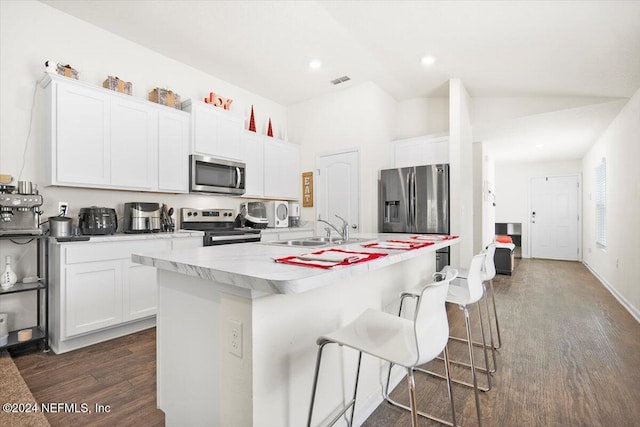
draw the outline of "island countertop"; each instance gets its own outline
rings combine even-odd
[[[399,240],[410,238],[413,234],[397,234],[361,234],[355,237],[371,239],[366,242],[362,242],[339,246],[341,249],[361,252],[386,253],[387,256],[352,265],[327,269],[291,265],[274,262],[275,258],[304,254],[330,248],[331,246],[316,248],[274,245],[270,242],[201,247],[176,251],[145,254],[133,254],[131,261],[163,270],[201,278],[213,282],[238,288],[246,297],[257,298],[271,294],[300,293],[323,286],[333,281],[361,274],[433,252],[459,242],[459,238],[440,241],[426,247],[409,250],[395,250],[362,247],[363,243],[392,239]]]

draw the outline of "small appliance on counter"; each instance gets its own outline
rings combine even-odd
[[[161,213],[159,203],[139,202],[124,203],[124,226],[123,231],[126,233],[142,233],[159,232],[161,229]]]
[[[43,199],[31,183],[27,181],[20,181],[17,190],[15,186],[0,185],[0,235],[41,235],[42,231],[39,226],[40,216],[42,213],[39,208],[43,203]]]
[[[288,206],[289,208],[289,226],[292,227],[299,227],[300,225],[300,204],[296,202],[289,202]]]
[[[240,226],[250,227],[256,229],[265,229],[268,225],[268,221],[265,204],[262,202],[245,202],[240,204],[240,211],[239,215],[240,219]],[[244,220],[244,224],[242,224],[242,220]]]
[[[284,201],[269,201],[266,205],[266,210],[268,222],[268,227],[275,228],[285,228],[289,226],[289,213],[288,202]]]
[[[55,216],[53,217],[49,217],[48,221],[49,225],[49,233],[51,237],[67,237],[72,235],[72,218],[68,217],[60,216]]]
[[[81,208],[78,217],[78,227],[82,235],[108,235],[115,234],[118,226],[116,213],[115,209],[103,207],[92,206],[92,207]]]

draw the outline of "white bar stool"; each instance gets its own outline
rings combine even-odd
[[[364,353],[406,368],[413,427],[418,427],[418,415],[415,386],[414,371],[417,367],[434,359],[444,351],[445,373],[452,415],[452,423],[420,412],[420,414],[433,420],[451,426],[456,426],[455,413],[449,371],[447,344],[449,331],[445,302],[451,280],[455,278],[456,272],[452,270],[447,273],[442,281],[428,284],[418,291],[419,298],[413,321],[373,309],[368,309],[352,322],[341,328],[317,339],[318,350],[307,427],[311,426],[315,397],[322,354],[325,345],[332,343],[351,348],[359,352],[355,384],[353,397],[344,408],[328,425],[332,425],[351,408],[349,425],[353,427],[357,389],[361,358]]]
[[[489,326],[490,341],[492,349],[493,368],[490,372],[494,373],[497,369],[497,362],[495,350],[501,348],[501,338],[498,318],[495,299],[495,294],[493,284],[493,279],[496,274],[494,259],[496,247],[496,243],[491,243],[480,253],[486,253],[486,257],[482,269],[482,279],[485,295],[485,304]],[[489,288],[491,296],[493,308],[493,317],[495,324],[497,339],[497,344],[494,344],[493,329],[489,306],[487,300],[488,294],[485,282],[489,282]],[[467,278],[469,273],[467,269],[453,268],[458,271],[458,278]],[[467,341],[457,337],[451,337],[452,339],[460,341]],[[482,343],[474,342],[474,346],[481,346]],[[446,266],[443,270],[443,272],[452,267]]]
[[[470,363],[454,362],[469,367],[471,371],[472,383],[450,379],[446,380],[473,388],[479,427],[482,425],[479,397],[478,391],[487,391],[491,389],[491,375],[489,369],[489,362],[486,345],[482,346],[484,351],[485,367],[484,371],[487,376],[487,387],[478,387],[476,372],[479,368],[475,366],[468,306],[478,302],[483,297],[484,291],[481,278],[481,270],[486,254],[482,253],[473,256],[466,278],[461,279],[457,278],[452,281],[446,298],[447,303],[457,304],[464,312],[468,347]],[[404,299],[408,297],[418,297],[419,293],[412,291],[406,291],[401,294],[400,311],[401,315]],[[436,277],[447,277],[450,271],[457,271],[449,266],[440,273],[434,273]],[[421,368],[416,368],[415,370],[440,378],[446,378],[437,373]],[[484,327],[478,304],[478,310],[480,317],[481,332],[483,344],[485,344]],[[388,390],[385,391],[385,399],[390,403],[397,406],[399,404],[389,398]],[[445,361],[447,372],[449,361]]]

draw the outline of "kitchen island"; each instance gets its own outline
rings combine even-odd
[[[435,270],[435,251],[458,242],[457,238],[414,250],[391,250],[366,248],[359,244],[342,245],[341,249],[363,252],[382,252],[388,255],[374,260],[328,270],[317,268],[276,263],[274,258],[311,252],[315,249],[255,243],[205,247],[162,253],[132,255],[132,261],[158,268],[159,295],[157,321],[157,376],[158,406],[166,413],[166,426],[298,426],[306,424],[317,347],[316,338],[352,320],[369,307],[396,313],[399,293],[428,279]],[[329,418],[339,410],[352,392],[357,354],[348,349],[328,348],[323,359],[313,424]],[[355,421],[362,422],[381,401],[381,389],[387,377],[380,361],[364,357],[362,364]],[[409,235],[372,234],[359,236],[379,240],[408,238]],[[401,376],[397,372],[392,380],[399,381]]]

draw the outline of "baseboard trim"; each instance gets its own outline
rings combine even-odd
[[[632,305],[629,301],[614,288],[605,278],[600,275],[587,263],[583,261],[583,263],[588,269],[603,285],[620,303],[635,319],[640,324],[640,310]]]

